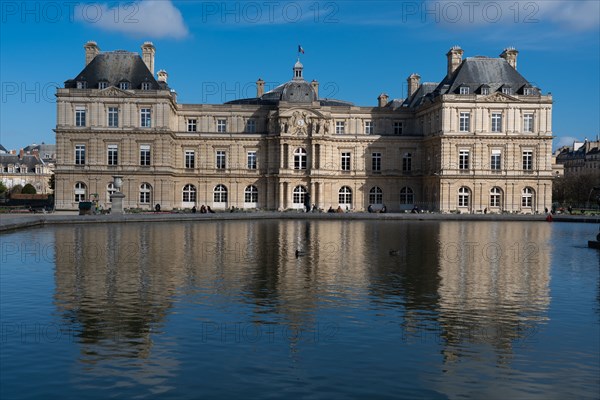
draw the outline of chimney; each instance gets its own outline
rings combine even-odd
[[[158,82],[164,82],[166,85],[167,81],[168,75],[166,71],[162,69],[160,70],[159,70],[157,74]]]
[[[313,79],[311,82],[311,85],[315,93],[315,99],[319,100],[318,90],[319,92],[319,85],[318,81],[317,81]]]
[[[100,50],[95,41],[89,41],[84,45],[85,53],[85,65],[87,66],[100,52]]]
[[[458,45],[454,45],[449,51],[446,55],[448,60],[447,67],[447,75],[450,76],[457,68],[462,62],[463,50]]]
[[[408,88],[407,98],[409,98],[416,92],[420,85],[420,75],[416,73],[413,73],[407,78]]]
[[[25,154],[24,150],[22,149],[20,149],[18,157],[20,159],[22,159]]]
[[[389,98],[387,94],[383,93],[381,93],[378,97],[378,105],[380,108],[385,106],[386,104],[387,106],[388,100]]]
[[[154,76],[154,66],[155,48],[152,42],[146,42],[141,46],[142,52],[142,57],[144,62],[150,71],[153,76]]]
[[[504,59],[516,70],[517,68],[517,59],[518,51],[513,47],[507,47],[500,55],[500,57]]]
[[[257,96],[255,97],[259,98],[263,96],[264,94],[264,87],[265,83],[260,77],[256,82]]]

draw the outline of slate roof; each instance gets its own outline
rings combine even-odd
[[[3,153],[8,153],[8,151],[5,147],[0,144],[0,154]]]
[[[435,90],[439,83],[425,82],[419,86],[413,95],[404,100],[402,104],[403,107],[407,107],[414,108],[419,106],[432,99],[433,98],[432,94]]]
[[[35,173],[35,169],[36,165],[43,165],[43,162],[33,155],[25,155],[20,159],[18,155],[6,154],[0,154],[0,164],[7,165],[13,164],[14,165],[26,165],[27,169],[27,172],[31,172]]]
[[[116,51],[104,52],[97,55],[76,77],[65,82],[65,88],[77,88],[77,81],[87,81],[87,89],[97,89],[99,81],[104,81],[108,83],[108,87],[112,86],[119,87],[119,82],[126,81],[130,83],[130,89],[140,89],[142,82],[150,82],[150,90],[164,90],[169,88],[165,82],[159,82],[155,79],[139,54],[121,50]]]
[[[483,85],[488,85],[490,94],[500,90],[503,86],[512,88],[512,94],[523,94],[523,88],[527,87],[534,88],[526,79],[503,58],[492,58],[479,56],[466,58],[450,76],[447,76],[441,81],[436,89],[436,94],[458,94],[461,86],[469,87],[470,94],[480,93],[480,90]]]

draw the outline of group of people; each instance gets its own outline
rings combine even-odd
[[[200,213],[216,213],[208,206],[202,205],[200,208]],[[196,213],[197,211],[196,206],[193,206],[192,209],[192,213]]]
[[[334,210],[332,206],[330,206],[327,212],[330,213],[344,213],[344,210],[340,207],[342,206],[338,206],[338,208]]]

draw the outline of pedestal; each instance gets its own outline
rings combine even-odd
[[[124,213],[123,208],[123,200],[126,196],[124,194],[120,192],[116,192],[116,193],[111,194],[110,198],[111,198],[112,205],[111,210],[111,214],[122,214]]]

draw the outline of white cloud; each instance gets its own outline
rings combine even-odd
[[[188,35],[188,29],[179,10],[169,0],[144,0],[130,3],[88,3],[78,5],[75,10],[75,14],[80,21],[107,31],[119,32],[135,36],[150,38],[162,38],[167,37],[182,38]]]
[[[578,141],[581,142],[582,140],[578,138],[569,136],[557,136],[553,141],[553,150],[555,150],[563,146],[572,146],[574,142]]]
[[[512,25],[524,27],[540,24],[551,24],[572,31],[582,31],[598,29],[600,25],[600,2],[596,0],[581,0],[577,1],[569,0],[517,0],[511,1],[491,0],[468,1],[464,0],[428,0],[422,3],[410,2],[403,4],[404,18],[420,18],[422,22],[433,22],[460,29],[488,26],[505,27]]]

